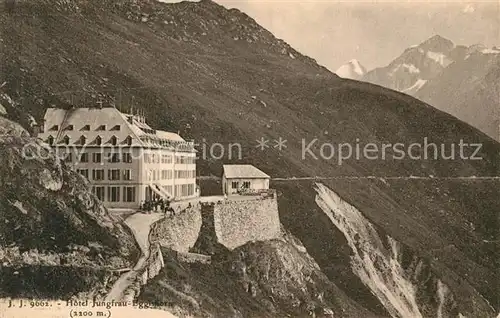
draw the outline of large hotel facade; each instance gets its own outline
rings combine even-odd
[[[199,196],[199,190],[196,185],[196,154],[193,141],[186,141],[177,134],[153,129],[146,122],[144,117],[139,115],[125,114],[113,107],[75,108],[69,110],[49,108],[46,112],[38,137],[49,144],[77,171],[88,179],[92,186],[93,193],[109,208],[138,208],[142,202],[158,198],[174,200]]]

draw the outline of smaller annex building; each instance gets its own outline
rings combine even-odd
[[[227,164],[223,165],[222,188],[223,193],[228,195],[240,193],[257,193],[262,190],[268,190],[269,186],[270,176],[265,173],[254,166],[249,164]]]

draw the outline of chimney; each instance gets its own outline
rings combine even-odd
[[[44,132],[44,120],[43,118],[40,122],[40,125],[39,123],[35,123],[33,126],[33,132],[32,130],[33,136],[33,137],[37,138],[39,134]]]
[[[41,119],[39,125],[38,123],[39,131],[40,133],[44,133],[45,127],[45,119]]]

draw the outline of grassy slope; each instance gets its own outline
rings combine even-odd
[[[151,123],[157,127],[181,132],[186,136],[216,142],[240,142],[244,149],[243,161],[253,163],[275,177],[314,175],[341,176],[389,176],[430,175],[447,177],[472,175],[491,176],[498,175],[500,146],[477,130],[408,96],[369,84],[339,79],[310,59],[302,56],[261,28],[250,18],[234,10],[229,11],[211,2],[163,5],[140,1],[143,8],[124,7],[113,12],[100,7],[96,11],[72,14],[44,11],[39,8],[31,15],[1,15],[3,76],[11,93],[27,108],[40,116],[49,104],[74,103],[78,106],[92,104],[92,93],[53,94],[62,91],[86,91],[104,92],[128,109],[133,99],[137,109],[142,107]],[[453,255],[443,253],[437,262],[474,286],[498,308],[498,295],[495,282],[495,255],[490,253],[492,248],[481,243],[483,239],[496,239],[500,201],[493,190],[499,186],[497,181],[452,182],[403,180],[388,181],[389,187],[380,181],[364,179],[347,181],[339,179],[326,182],[329,186],[362,211],[381,228],[422,255],[429,255],[430,251],[454,244],[459,251]],[[355,142],[357,137],[363,142],[406,143],[421,142],[424,137],[435,143],[482,142],[482,161],[352,160],[338,166],[335,160],[301,160],[301,139],[311,140],[316,137],[325,142]],[[300,239],[323,268],[346,267],[348,251],[341,244],[333,247],[332,236],[342,243],[342,238],[334,228],[326,224],[312,202],[314,195],[310,184],[294,183],[274,183],[284,193],[280,203],[280,214],[285,225]],[[255,140],[261,137],[288,139],[288,148],[282,152],[271,149],[264,152],[255,149]],[[200,173],[220,175],[222,161],[204,160],[199,163]],[[148,12],[147,22],[141,22],[139,11]],[[476,230],[464,227],[471,222]],[[455,262],[454,255],[459,255],[461,262]],[[364,292],[359,298],[369,297]]]

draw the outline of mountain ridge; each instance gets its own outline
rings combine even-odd
[[[496,71],[496,67],[500,62],[500,50],[493,48],[488,48],[481,44],[475,44],[470,46],[456,45],[451,41],[440,36],[434,36],[418,45],[407,49],[387,66],[375,69],[367,73],[361,80],[384,86],[411,95],[476,127],[496,140],[500,140],[500,114],[498,114],[498,105],[500,101],[498,90],[500,78],[493,75]]]

